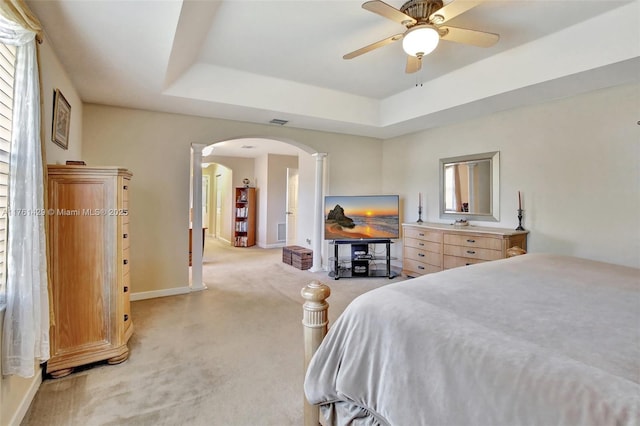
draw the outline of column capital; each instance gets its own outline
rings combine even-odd
[[[203,144],[199,144],[193,143],[191,145],[192,150],[193,148],[194,153],[198,153],[202,154],[203,150],[207,145]]]
[[[310,154],[318,159],[319,159],[327,157],[328,153],[325,153],[317,152],[313,154]]]

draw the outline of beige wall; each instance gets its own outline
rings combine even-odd
[[[321,152],[329,152],[328,174],[341,190],[350,187],[353,192],[354,176],[368,176],[357,184],[362,193],[373,193],[379,190],[382,180],[380,169],[382,162],[382,141],[377,139],[231,121],[86,104],[84,108],[83,137],[83,155],[89,164],[119,165],[130,169],[134,175],[131,184],[131,258],[132,289],[134,293],[178,288],[188,286],[188,228],[190,143],[207,144],[244,137],[258,137],[294,141]],[[313,177],[315,173],[315,159],[301,163],[301,184],[299,238],[302,242],[313,237]],[[233,175],[234,184],[244,176]]]
[[[68,160],[82,160],[82,138],[83,104],[71,81],[52,48],[50,41],[46,39],[39,49],[40,60],[42,104],[43,108],[41,117],[46,153],[46,160],[48,164],[63,164]],[[55,89],[59,89],[71,106],[70,133],[68,148],[66,151],[51,140],[53,105],[53,94]]]
[[[438,208],[438,166],[440,158],[500,150],[500,222],[486,225],[513,228],[517,226],[517,192],[522,191],[524,214],[524,227],[529,230],[529,250],[535,252],[549,252],[576,256],[640,267],[640,150],[638,142],[638,113],[640,106],[640,86],[632,85],[607,89],[539,105],[502,112],[486,117],[384,141],[383,192],[398,192],[404,199],[403,220],[416,221],[418,191],[426,195],[426,220],[440,222]]]

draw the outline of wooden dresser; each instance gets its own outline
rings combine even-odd
[[[129,297],[130,293],[129,256],[130,249],[129,226],[129,184],[132,174],[125,169],[114,167],[99,167],[48,165],[48,237],[53,317],[50,336],[51,357],[45,370],[53,377],[61,377],[71,373],[76,366],[104,360],[112,364],[123,362],[129,357],[127,343],[133,332]]]
[[[507,257],[507,250],[512,247],[519,247],[526,250],[526,242],[528,231],[521,231],[499,228],[472,226],[457,228],[451,225],[432,223],[411,223],[403,225],[403,274],[408,276],[413,277],[466,265],[505,258]]]

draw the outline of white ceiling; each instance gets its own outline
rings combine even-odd
[[[485,49],[442,41],[436,50],[423,60],[423,71],[412,75],[404,74],[405,57],[399,42],[348,61],[341,59],[345,53],[403,31],[404,27],[361,8],[361,0],[326,1],[314,0],[232,0],[228,1],[132,0],[127,1],[75,0],[31,0],[27,2],[43,23],[46,35],[84,102],[265,123],[274,118],[289,120],[287,126],[386,138],[474,117],[504,109],[570,95],[608,86],[640,80],[640,0],[513,0],[487,1],[450,21],[450,25],[500,33],[501,39],[495,46]],[[389,0],[389,4],[399,8],[403,1]]]

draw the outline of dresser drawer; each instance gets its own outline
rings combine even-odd
[[[125,327],[123,328],[126,330],[132,322],[131,319],[131,311],[130,296],[131,292],[130,279],[130,274],[128,273],[123,275],[122,288],[121,287],[122,295],[122,310],[124,317],[122,318],[124,322]]]
[[[123,179],[122,194],[122,209],[126,211],[128,214],[129,206],[129,190],[130,180],[128,179]]]
[[[430,273],[440,272],[443,269],[440,267],[431,265],[410,259],[405,259],[403,262],[403,274],[410,276],[418,276]]]
[[[441,243],[437,242],[433,242],[429,241],[412,238],[406,238],[405,236],[404,243],[405,247],[409,247],[418,249],[423,250],[427,250],[434,253],[441,253]]]
[[[450,269],[462,266],[466,266],[478,263],[482,263],[486,261],[484,260],[476,259],[460,257],[445,255],[443,260],[444,264],[444,269]]]
[[[408,238],[434,242],[437,243],[442,243],[442,233],[437,231],[433,231],[422,229],[415,227],[406,227],[404,230],[404,237],[408,239]]]
[[[129,223],[128,222],[124,223],[123,222],[122,231],[122,239],[123,237],[122,243],[123,249],[128,249],[130,245],[129,227]]]
[[[125,292],[122,297],[123,309],[122,308],[123,315],[122,320],[124,324],[124,332],[128,329],[132,322],[131,317],[131,313],[130,294],[129,292]]]
[[[494,250],[481,248],[467,247],[445,244],[444,247],[444,254],[446,255],[467,258],[471,259],[488,260],[497,260],[503,258],[501,250]]]
[[[437,253],[425,250],[423,250],[411,247],[404,247],[404,259],[409,259],[439,267],[442,267],[441,255],[439,252]]]
[[[481,248],[502,251],[502,239],[473,235],[451,234],[444,234],[444,243],[452,245],[467,247]]]
[[[129,197],[129,193],[130,179],[124,178],[123,181],[123,188],[122,186],[123,192],[123,201],[128,201]]]
[[[122,278],[122,292],[126,294],[130,294],[131,290],[130,283],[130,274],[124,274]]]
[[[129,248],[125,248],[124,247],[122,256],[123,270],[123,275],[127,275],[129,273],[130,263],[130,250]]]

